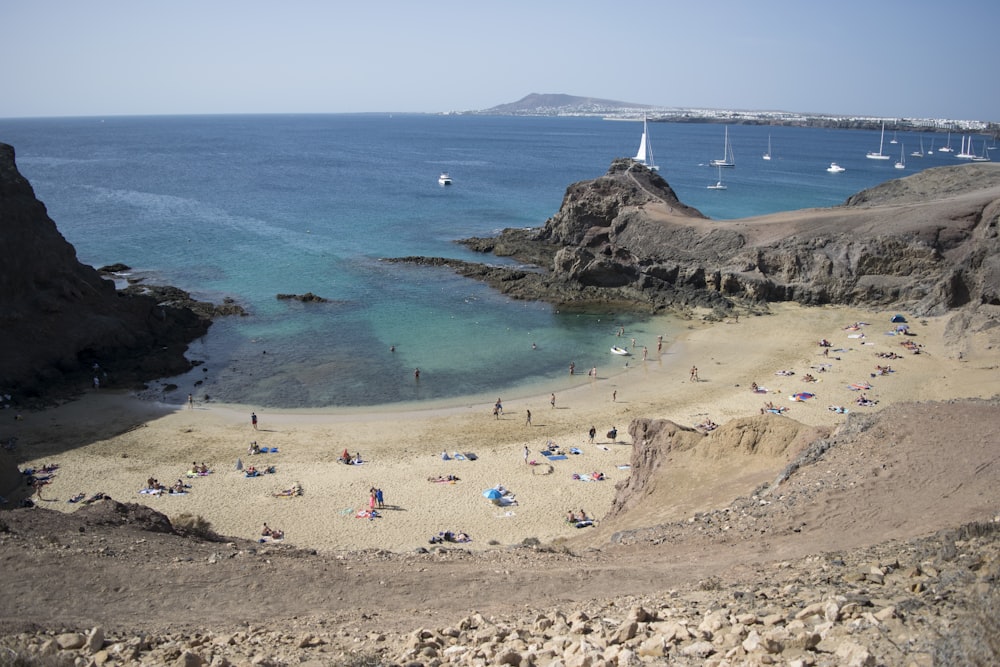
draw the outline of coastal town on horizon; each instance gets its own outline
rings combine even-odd
[[[475,114],[482,115],[600,117],[610,120],[635,120],[645,118],[650,122],[694,122],[777,125],[805,125],[863,129],[876,127],[882,123],[890,123],[897,127],[923,131],[970,131],[1000,133],[1000,122],[973,119],[928,118],[912,117],[888,117],[852,114],[833,114],[821,112],[796,112],[773,110],[727,109],[659,106],[563,94],[542,94],[532,93],[515,102],[503,104],[479,111],[448,112],[449,115]]]

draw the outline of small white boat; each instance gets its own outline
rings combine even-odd
[[[624,356],[629,356],[630,352],[625,348],[617,346],[612,346],[610,349],[612,353],[617,355]]]
[[[937,152],[950,153],[955,152],[951,145],[950,140],[950,130],[947,136],[947,141],[946,145],[939,148]]]
[[[830,166],[828,167],[826,171],[832,173],[840,173],[846,171],[846,169],[839,165],[835,162],[831,162]]]
[[[728,135],[728,126],[725,127],[724,144],[724,151],[722,159],[714,159],[709,162],[710,166],[733,168],[735,167],[735,160],[733,150]]]
[[[439,185],[444,186],[452,185],[452,180],[448,173],[442,172],[439,176],[438,183],[439,181]]]
[[[722,180],[722,176],[721,165],[718,169],[718,178],[717,182],[713,185],[707,186],[707,189],[716,190],[725,190],[729,188],[725,185]]]
[[[657,171],[659,168],[655,163],[648,131],[647,119],[644,115],[643,124],[643,132],[640,140],[640,144],[636,155],[633,160],[648,167],[650,170]]]
[[[884,121],[882,124],[879,152],[869,152],[865,155],[868,159],[883,160],[888,160],[889,156],[883,153],[884,135]]]
[[[903,151],[905,144],[901,144],[900,160],[895,163],[894,168],[899,169],[905,169],[905,156]]]

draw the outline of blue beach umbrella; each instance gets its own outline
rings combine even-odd
[[[502,497],[502,493],[494,488],[484,490],[482,495],[486,498],[492,500],[500,499]]]

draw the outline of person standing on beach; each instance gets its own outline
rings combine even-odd
[[[589,438],[589,443],[593,445],[596,435],[596,427],[592,425],[589,430],[588,432]]]
[[[554,393],[552,393],[550,399],[550,403],[553,410],[555,408],[556,400]]]
[[[645,361],[647,360],[648,352],[647,346],[643,346],[642,358],[644,362]]]
[[[194,409],[194,402],[193,395],[189,393],[188,398],[188,405],[189,409]]]
[[[498,397],[495,404],[495,408],[498,415],[502,415],[503,413],[503,409],[502,402],[500,397]]]
[[[376,501],[378,508],[384,508],[384,497],[383,492],[381,488],[376,488],[375,491]]]
[[[692,366],[690,372],[689,381],[694,382],[698,382],[699,380],[698,374],[698,370],[696,366]]]
[[[252,427],[254,430],[258,430],[258,420],[257,416],[254,411],[251,414],[251,421]]]
[[[569,365],[569,374],[574,376],[575,372],[575,362],[571,362]]]
[[[531,411],[528,409],[526,409],[526,425],[531,425]]]
[[[527,444],[525,444],[523,452],[523,455],[524,463],[527,464],[529,463],[530,450]]]
[[[612,401],[615,402],[616,402],[617,396],[617,390],[614,390],[612,396]]]

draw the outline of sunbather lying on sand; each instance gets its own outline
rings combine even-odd
[[[278,492],[273,494],[276,497],[292,497],[301,496],[303,492],[302,488],[297,481],[289,488]]]

